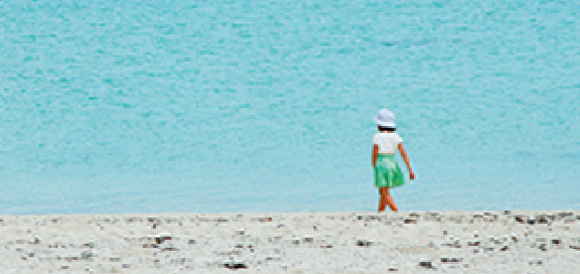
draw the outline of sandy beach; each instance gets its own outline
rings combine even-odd
[[[491,212],[457,212],[345,213],[215,214],[148,214],[114,215],[16,216],[0,216],[0,273],[253,273],[257,272],[272,273],[580,273],[580,211],[555,211],[543,212],[521,211],[495,211]]]

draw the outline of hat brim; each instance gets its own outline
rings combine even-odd
[[[388,121],[382,121],[377,118],[379,117],[376,117],[373,119],[376,125],[383,127],[396,127],[396,124],[394,122]]]

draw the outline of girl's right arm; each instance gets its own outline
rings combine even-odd
[[[378,156],[378,149],[379,151],[378,145],[375,144],[373,147],[372,162],[373,167],[376,167],[376,163]]]
[[[402,143],[398,143],[398,148],[405,163],[409,171],[411,181],[412,180],[414,180],[415,176],[414,172],[412,170],[410,163],[409,158],[405,149]]]

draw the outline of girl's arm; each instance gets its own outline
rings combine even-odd
[[[374,145],[373,147],[372,162],[373,167],[376,167],[376,163],[378,156],[378,149],[379,151],[378,145]]]
[[[398,148],[405,163],[409,171],[411,181],[412,180],[414,180],[415,176],[414,172],[412,170],[407,152],[406,152],[402,143],[398,143]]]

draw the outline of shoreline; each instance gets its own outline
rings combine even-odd
[[[430,273],[434,272],[451,273],[573,273],[569,267],[580,262],[580,210],[556,210],[544,211],[512,210],[508,211],[414,211],[394,213],[356,212],[250,213],[201,213],[62,215],[0,215],[0,268],[3,273],[143,273],[230,273],[234,271],[246,273]]]

